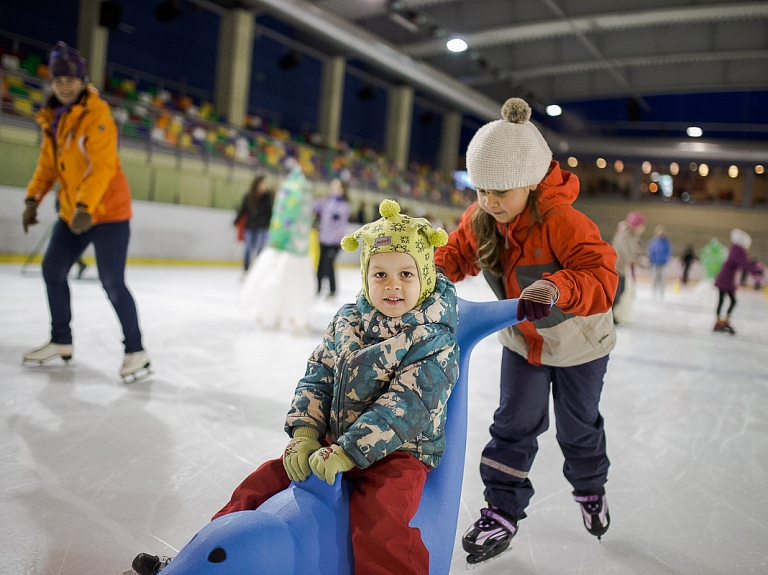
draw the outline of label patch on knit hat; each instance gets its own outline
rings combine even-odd
[[[379,237],[374,240],[374,247],[379,247],[392,244],[392,236],[381,236],[383,237]]]

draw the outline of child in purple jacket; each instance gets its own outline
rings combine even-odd
[[[715,280],[715,286],[720,291],[716,313],[718,317],[713,331],[735,334],[735,330],[729,324],[730,317],[736,304],[735,292],[737,288],[736,277],[739,270],[745,270],[758,278],[762,276],[764,267],[761,263],[750,260],[748,252],[752,242],[751,237],[745,232],[739,229],[733,229],[730,236],[731,242],[728,255]],[[730,299],[730,304],[727,310],[725,318],[721,320],[721,312],[726,294]]]
[[[321,293],[323,280],[327,278],[329,286],[329,296],[333,297],[336,292],[336,283],[334,263],[339,252],[341,239],[347,234],[347,225],[349,221],[351,210],[346,184],[338,179],[333,179],[329,185],[330,196],[314,201],[313,208],[317,222],[320,250],[317,274],[317,293]]]

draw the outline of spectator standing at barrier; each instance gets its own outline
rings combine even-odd
[[[502,119],[481,126],[470,142],[466,154],[469,178],[477,193],[477,202],[467,210],[445,246],[436,251],[435,262],[453,282],[482,272],[498,298],[519,298],[516,318],[528,320],[499,332],[503,347],[500,402],[490,429],[491,437],[482,454],[480,472],[484,483],[487,506],[462,537],[469,563],[479,563],[504,551],[517,532],[534,491],[528,476],[537,451],[537,437],[547,429],[550,387],[557,421],[557,437],[565,458],[564,473],[571,485],[587,531],[599,537],[607,531],[610,521],[604,487],[609,467],[602,416],[598,409],[609,354],[617,339],[610,309],[617,286],[614,249],[601,239],[597,225],[571,206],[580,191],[577,176],[561,169],[541,134],[530,121],[531,109],[523,99],[511,98],[502,107]]]
[[[654,294],[658,293],[661,298],[664,294],[666,279],[665,275],[666,267],[672,255],[672,248],[671,243],[665,233],[663,226],[659,224],[655,227],[654,236],[650,241],[647,248],[647,254],[652,268],[653,276],[652,290]]]
[[[685,249],[680,258],[682,269],[682,274],[681,281],[683,285],[687,284],[689,280],[691,267],[694,261],[698,259],[695,252],[693,244],[688,244]]]
[[[757,278],[762,278],[764,267],[761,263],[749,259],[748,251],[751,246],[752,240],[749,234],[739,229],[733,229],[730,235],[731,243],[727,257],[715,279],[715,285],[719,293],[714,331],[735,334],[735,330],[730,324],[730,318],[737,302],[735,295],[737,290],[736,277],[743,269]],[[722,310],[726,296],[728,296],[730,303],[723,317]]]
[[[612,245],[616,252],[616,268],[619,278],[618,288],[613,303],[614,322],[619,323],[627,322],[631,319],[632,309],[632,299],[634,295],[635,277],[635,268],[640,262],[640,258],[643,254],[639,239],[646,227],[646,219],[640,211],[633,211],[628,214],[626,219],[619,223],[616,232],[612,241]]]
[[[445,243],[447,234],[424,219],[402,215],[396,201],[386,200],[379,206],[382,217],[343,239],[342,247],[349,252],[361,248],[362,289],[355,302],[342,306],[328,325],[322,342],[310,356],[304,377],[299,381],[284,427],[290,438],[282,458],[265,462],[236,488],[229,502],[212,518],[256,508],[294,481],[304,481],[312,473],[332,485],[341,472],[352,482],[349,507],[355,575],[429,575],[429,554],[418,529],[408,525],[418,510],[428,471],[438,466],[445,450],[445,407],[458,377],[458,349],[455,338],[458,318],[458,303],[454,285],[435,270],[433,249]],[[156,575],[171,559],[142,553],[131,564],[138,575]]]
[[[243,222],[245,251],[243,264],[244,272],[247,272],[253,258],[259,254],[265,246],[267,242],[274,198],[273,194],[267,188],[265,175],[259,174],[254,179],[249,190],[243,198],[241,205],[234,222],[235,227],[239,222]]]
[[[135,302],[125,283],[124,275],[130,234],[131,192],[117,152],[117,129],[108,105],[93,85],[87,83],[86,64],[79,52],[59,41],[50,54],[49,67],[53,94],[35,118],[43,132],[41,150],[36,169],[28,185],[22,221],[25,233],[30,225],[37,224],[37,207],[57,180],[60,185],[58,193],[59,209],[42,265],[51,319],[51,335],[49,343],[25,353],[24,362],[41,364],[58,357],[68,360],[73,356],[70,289],[66,275],[90,243],[94,245],[99,278],[122,326],[125,355],[119,374],[127,383],[149,372],[150,360],[143,346]]]
[[[328,297],[334,297],[336,293],[336,287],[335,261],[340,249],[340,241],[346,234],[351,212],[351,205],[349,200],[347,184],[336,178],[331,181],[329,188],[329,196],[316,200],[313,206],[313,211],[316,217],[320,249],[317,273],[317,293],[321,294],[323,281],[327,279],[329,288]]]

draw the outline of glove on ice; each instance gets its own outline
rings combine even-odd
[[[324,447],[314,453],[310,456],[309,463],[312,471],[316,476],[325,481],[330,485],[333,485],[337,473],[348,471],[355,466],[354,462],[350,459],[339,445],[335,444]]]
[[[559,298],[559,291],[557,287],[553,282],[546,280],[538,280],[523,290],[519,298],[516,314],[518,320],[526,319],[530,321],[539,320],[550,316],[551,307]]]
[[[74,234],[79,235],[89,230],[92,225],[92,216],[85,209],[78,207],[75,211],[70,225],[70,229]]]
[[[289,477],[292,481],[300,482],[306,480],[311,472],[309,461],[310,456],[322,447],[318,440],[319,435],[319,431],[314,428],[306,426],[296,428],[293,432],[293,437],[286,447],[283,458],[283,465]]]
[[[28,233],[28,227],[39,223],[37,216],[37,207],[38,203],[36,199],[31,197],[25,198],[25,208],[22,217],[22,222],[24,233]]]

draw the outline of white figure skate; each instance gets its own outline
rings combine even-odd
[[[149,356],[147,352],[143,350],[138,352],[126,354],[120,371],[120,375],[124,383],[129,384],[146,377],[151,374],[151,364]]]
[[[72,358],[73,352],[73,346],[70,344],[58,344],[49,342],[39,347],[31,350],[25,353],[23,357],[23,364],[34,364],[41,365],[53,359],[60,358],[67,364]]]

